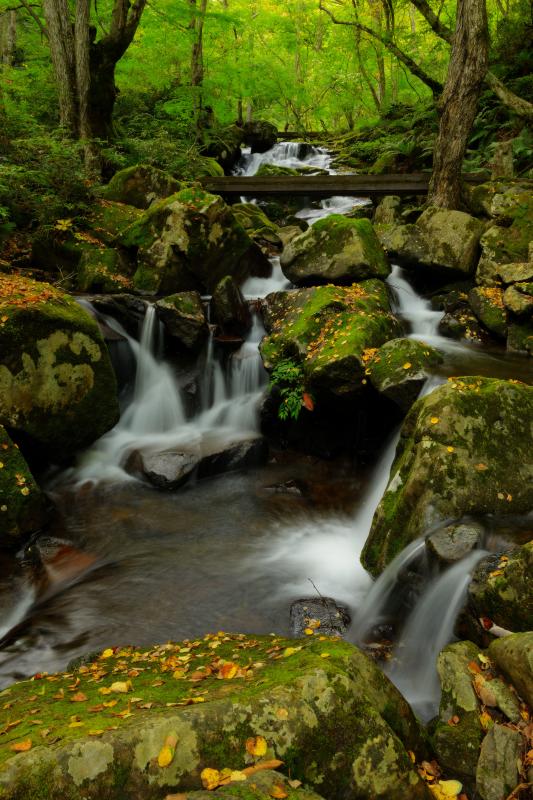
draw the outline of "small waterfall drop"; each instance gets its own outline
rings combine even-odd
[[[242,157],[235,170],[235,174],[245,176],[254,176],[263,164],[296,169],[304,167],[320,170],[329,170],[332,160],[332,156],[327,150],[298,142],[280,142],[264,153],[251,153],[249,149],[244,149]]]
[[[386,281],[392,290],[392,310],[408,323],[411,328],[409,338],[422,339],[428,342],[428,337],[434,340],[438,337],[439,343],[442,338],[437,331],[444,312],[433,310],[429,301],[419,295],[405,277],[405,272],[398,265],[393,265],[392,270]]]

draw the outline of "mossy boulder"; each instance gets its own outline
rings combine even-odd
[[[373,221],[375,225],[394,225],[402,223],[401,213],[402,201],[400,197],[392,195],[383,197],[380,201],[374,212]]]
[[[468,293],[469,304],[477,318],[484,326],[487,330],[499,337],[505,338],[507,334],[508,320],[507,310],[504,303],[504,296],[502,288],[497,287],[475,287]]]
[[[300,174],[298,170],[293,168],[280,166],[281,165],[267,164],[262,164],[256,172],[256,177],[271,177],[288,176],[292,177],[297,176]]]
[[[493,641],[489,646],[488,653],[491,660],[510,681],[529,706],[533,709],[533,631],[517,633]]]
[[[89,231],[89,236],[86,241],[82,236],[78,241],[81,246],[87,243],[102,244],[112,246],[116,244],[123,232],[139,219],[142,215],[142,210],[135,207],[121,203],[100,199],[92,206],[91,213],[88,219]]]
[[[528,319],[533,317],[533,281],[517,283],[507,287],[503,295],[503,302],[507,310],[516,316]]]
[[[366,219],[352,219],[339,215],[333,215],[319,221],[300,236],[294,239],[287,245],[281,257],[282,270],[288,279],[296,285],[314,285],[328,283],[347,285],[370,278],[386,278],[390,272],[390,266],[370,221]]]
[[[109,430],[117,422],[119,415],[116,381],[107,350],[96,321],[70,297],[49,285],[16,276],[0,276],[0,423],[13,431],[21,432],[43,447],[50,458],[62,458],[89,444]]]
[[[265,120],[255,120],[246,123],[243,127],[243,140],[245,144],[251,148],[251,152],[263,153],[269,150],[276,144],[278,137],[278,131],[275,125]]]
[[[141,209],[147,209],[154,203],[178,192],[182,185],[171,175],[151,165],[140,164],[121,170],[115,174],[109,183],[99,191],[99,196],[107,200],[123,203]]]
[[[195,179],[206,177],[224,177],[224,170],[220,163],[214,158],[205,156],[194,160],[192,171],[194,174]]]
[[[95,244],[85,248],[81,256],[77,271],[77,287],[80,292],[98,292],[109,293],[130,291],[132,287],[132,280],[131,267],[120,252],[102,244],[101,246]]]
[[[341,394],[363,388],[367,381],[365,371],[369,351],[380,346],[401,332],[400,325],[390,310],[387,288],[381,280],[367,280],[349,287],[328,286],[273,293],[267,297],[264,318],[269,335],[263,340],[260,349],[265,366],[270,370],[282,360],[289,359],[302,365],[306,383],[311,388],[323,388],[336,394]]]
[[[408,410],[416,400],[424,383],[435,367],[443,361],[442,355],[434,348],[422,342],[404,338],[399,338],[388,341],[378,349],[369,362],[367,371],[373,386],[382,394],[388,397],[404,411]]]
[[[243,780],[238,775],[236,780],[227,785],[223,785],[217,788],[217,796],[229,800],[269,800],[273,797],[283,795],[284,800],[323,800],[320,794],[286,776],[282,773],[273,769],[263,769],[254,773],[249,780]],[[187,791],[187,800],[213,800],[212,790],[205,790]]]
[[[38,800],[94,800],[133,797],[158,800],[169,793],[202,790],[202,770],[241,770],[263,758],[283,761],[280,771],[331,797],[343,797],[347,800],[429,800],[430,794],[411,763],[407,750],[413,751],[418,761],[426,755],[424,736],[406,701],[367,655],[343,641],[316,637],[306,641],[218,633],[200,640],[160,646],[148,651],[132,648],[110,649],[69,673],[16,684],[2,693],[2,729],[17,716],[21,721],[0,744],[0,797],[4,800],[32,797]],[[11,744],[31,740],[31,750],[14,754]],[[30,710],[38,707],[42,725],[37,730]]]
[[[39,529],[44,521],[45,503],[44,497],[17,446],[9,437],[4,427],[0,424],[0,543],[4,544],[10,540],[16,539],[26,536]]]
[[[427,263],[428,259],[426,242],[419,228],[414,224],[376,223],[375,229],[380,242],[388,256],[407,268]]]
[[[220,326],[223,333],[228,335],[241,336],[246,335],[252,324],[252,317],[250,309],[239,288],[231,276],[226,276],[216,287],[211,300],[211,314],[213,322]]]
[[[216,160],[221,166],[225,172],[229,172],[237,163],[241,156],[241,145],[245,136],[242,127],[235,125],[220,128],[216,127],[204,129],[203,134],[204,142],[202,146],[202,154]]]
[[[251,274],[268,275],[272,266],[236,219],[231,210],[219,196],[212,195],[196,187],[185,189],[153,206],[123,234],[120,241],[123,246],[137,249],[137,269],[133,280],[136,289],[154,293],[165,294],[194,290],[210,294],[219,281],[227,275],[231,275],[240,283]]]
[[[485,732],[480,721],[481,705],[472,683],[472,674],[467,666],[473,662],[478,665],[479,650],[472,642],[458,642],[445,647],[438,656],[437,665],[442,691],[438,720],[432,736],[432,743],[440,765],[458,777],[471,779],[475,777],[480,748]]]
[[[414,404],[403,425],[388,486],[375,514],[370,533],[362,553],[362,563],[374,575],[378,574],[408,543],[445,520],[456,519],[469,515],[529,513],[532,507],[533,463],[531,456],[533,445],[533,388],[519,382],[475,377],[453,378]]]
[[[271,246],[282,249],[282,241],[278,233],[278,227],[275,223],[270,221],[266,215],[257,204],[250,203],[239,203],[231,206],[231,209],[236,219],[247,232],[250,237],[256,242],[261,245]]]
[[[507,342],[507,351],[512,352],[521,353],[527,355],[533,355],[533,321],[517,322],[509,324]]]
[[[487,617],[499,626],[514,632],[533,630],[533,585],[531,577],[533,573],[533,541],[515,550],[508,553],[503,560],[498,556],[490,556],[480,562],[475,571],[469,586],[468,597],[468,609],[473,618]]]
[[[191,291],[173,294],[156,302],[155,307],[158,317],[162,322],[168,334],[187,349],[193,351],[199,350],[209,335],[209,330],[201,297],[198,292]]]
[[[501,800],[513,795],[515,789],[520,783],[519,765],[522,759],[524,744],[523,734],[517,729],[512,729],[501,724],[496,724],[491,727],[482,743],[476,774],[476,784],[477,796],[482,800]]]

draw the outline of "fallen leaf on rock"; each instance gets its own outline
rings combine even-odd
[[[164,800],[187,800],[187,794],[183,793],[175,793],[173,794],[169,794],[165,796]]]
[[[273,760],[263,761],[258,763],[252,766],[244,768],[241,772],[247,777],[248,777],[260,771],[265,770],[274,770],[283,765],[282,761],[275,759],[271,759]]]
[[[314,635],[314,630],[310,628],[305,628],[304,630],[304,634],[310,636]]]
[[[205,789],[209,790],[213,790],[217,788],[220,784],[220,772],[217,770],[209,768],[204,768],[201,773],[200,777],[203,785]]]
[[[439,422],[439,418],[437,417],[432,417],[430,420],[431,424],[435,425],[436,424]]]
[[[9,749],[17,753],[21,752],[25,752],[29,751],[32,747],[32,739],[27,739],[22,741],[11,744]]]
[[[413,365],[409,362],[407,362],[403,364],[403,369],[406,370],[410,369],[412,366]]]
[[[269,791],[269,795],[277,800],[284,800],[288,797],[288,793],[284,787],[280,784],[274,784]]]
[[[444,781],[439,781],[438,785],[444,797],[451,798],[457,797],[462,790],[462,785],[459,781],[455,780],[448,780]]]
[[[451,726],[455,726],[456,725],[460,722],[460,719],[456,714],[449,719],[447,724]]]
[[[160,751],[158,755],[158,765],[162,768],[166,767],[170,765],[174,757],[175,752],[174,749],[167,745],[164,745]]]
[[[82,692],[77,692],[77,693],[73,695],[70,699],[71,702],[84,702],[88,699],[86,695]]]
[[[487,711],[483,711],[479,717],[482,728],[487,731],[494,723],[493,719]]]
[[[245,744],[246,750],[249,754],[255,757],[261,757],[265,755],[267,751],[267,743],[263,736],[258,736],[256,737],[251,737],[247,739]]]

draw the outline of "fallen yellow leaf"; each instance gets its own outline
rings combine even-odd
[[[437,417],[432,417],[430,420],[431,424],[435,425],[436,424],[439,422],[439,418]]]
[[[251,755],[255,757],[261,757],[265,755],[267,751],[267,743],[263,736],[258,736],[256,737],[251,737],[247,739],[245,744],[247,752]]]
[[[100,658],[105,659],[112,657],[114,653],[113,649],[109,648],[106,648],[102,653],[100,657]]]
[[[218,787],[220,782],[220,772],[217,770],[209,768],[204,768],[201,773],[200,777],[204,788],[208,790],[212,790]]]
[[[126,693],[133,690],[132,682],[130,680],[123,682],[120,681],[113,683],[110,688],[110,691],[114,693]]]
[[[158,757],[158,763],[159,767],[163,768],[169,766],[173,759],[174,758],[175,750],[171,747],[165,744],[160,751]]]
[[[409,362],[405,362],[403,366],[403,369],[406,370],[410,369],[412,366],[413,365]]]
[[[288,647],[284,650],[283,655],[284,657],[288,657],[301,650],[302,649],[301,645],[300,647]]]
[[[452,798],[457,797],[462,790],[462,785],[459,781],[455,780],[448,780],[444,781],[439,781],[439,787],[444,797]]]
[[[277,800],[284,800],[288,797],[288,793],[284,787],[280,784],[274,784],[269,791],[269,795]]]
[[[25,740],[11,744],[9,749],[15,752],[25,752],[29,751],[32,747],[32,741],[30,738]]]

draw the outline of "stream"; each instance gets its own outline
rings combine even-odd
[[[418,600],[405,616],[393,659],[386,664],[387,672],[425,720],[434,715],[439,693],[435,667],[436,654],[453,636],[454,625],[466,593],[470,574],[485,551],[481,548],[438,576],[426,569],[424,540],[411,544],[374,583],[359,563],[359,555],[370,528],[372,517],[387,484],[399,434],[392,435],[375,464],[363,469],[343,460],[330,463],[294,453],[274,453],[266,466],[189,483],[177,492],[161,492],[138,480],[123,467],[132,455],[177,447],[193,454],[247,440],[259,434],[259,405],[268,380],[257,349],[264,332],[258,313],[244,345],[223,362],[212,339],[207,343],[195,412],[189,410],[174,370],[160,356],[161,331],[153,307],[148,308],[139,340],[131,337],[112,317],[101,319],[122,338],[114,354],[122,370],[136,369],[122,399],[122,416],[116,427],[80,456],[72,468],[50,477],[49,491],[58,509],[52,532],[32,542],[45,570],[36,570],[26,552],[3,558],[0,568],[0,687],[38,672],[64,669],[71,659],[115,644],[143,645],[198,636],[218,630],[290,635],[288,607],[297,598],[315,596],[313,587],[349,607],[353,621],[346,637],[357,644],[372,640],[372,632],[386,617],[403,570],[415,564],[423,579]],[[523,358],[442,337],[437,330],[442,315],[415,291],[400,268],[395,265],[388,279],[395,313],[405,321],[407,335],[430,343],[444,353],[444,362],[421,390],[427,394],[451,375],[483,375],[532,381],[531,367]],[[283,142],[262,155],[245,153],[239,167],[240,174],[253,175],[262,163],[331,170],[331,155],[318,148]],[[331,198],[316,205],[305,204],[297,215],[311,223],[333,213],[348,213],[368,200],[353,198]],[[250,301],[289,286],[276,259],[270,279],[251,278],[241,288]],[[498,549],[505,537],[487,523],[486,550]]]

